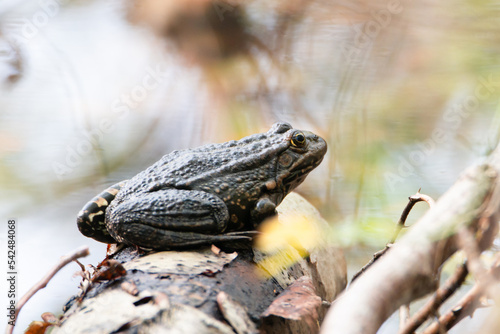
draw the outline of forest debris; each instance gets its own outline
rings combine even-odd
[[[116,260],[106,259],[101,264],[101,266],[94,275],[91,281],[96,281],[111,280],[119,278],[126,275],[126,270],[120,262]]]
[[[43,320],[43,321],[54,324],[58,324],[59,322],[58,318],[52,313],[50,312],[44,312],[41,316],[41,317]]]
[[[29,325],[25,332],[25,334],[43,334],[46,332],[47,328],[54,325],[55,324],[43,321],[32,321]]]
[[[135,283],[126,281],[124,282],[122,282],[120,286],[122,289],[123,290],[131,295],[136,296],[138,295],[138,289]]]
[[[29,325],[25,332],[25,334],[44,334],[50,326],[57,326],[61,325],[59,320],[53,313],[49,312],[46,312],[41,315],[41,317],[43,321],[32,321]]]
[[[278,317],[286,320],[290,320],[300,322],[304,322],[311,333],[318,332],[319,328],[319,321],[318,310],[322,303],[321,298],[316,293],[310,277],[303,276],[290,285],[289,287],[278,296],[262,315],[263,318]]]
[[[219,255],[221,251],[220,248],[219,248],[216,246],[212,244],[211,246],[211,250],[214,254]]]

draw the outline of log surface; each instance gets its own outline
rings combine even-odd
[[[266,276],[262,263],[257,264],[265,255],[247,245],[220,246],[222,251],[209,247],[183,251],[168,251],[142,254],[133,247],[125,248],[114,255],[112,259],[120,261],[127,273],[123,276],[99,282],[94,282],[83,297],[75,296],[67,305],[61,326],[53,328],[52,333],[147,333],[151,332],[188,333],[253,333],[259,331],[289,333],[297,333],[307,327],[313,332],[319,332],[319,323],[326,312],[323,301],[331,302],[344,288],[346,283],[346,267],[341,249],[318,244],[310,253],[309,258],[300,260],[288,268],[283,269],[273,277]],[[313,229],[325,229],[326,223],[312,206],[297,194],[290,194],[280,207],[279,221],[285,225],[288,215],[306,217]],[[304,303],[303,313],[296,310],[287,317],[286,313],[263,315],[275,300],[274,309],[284,305],[277,298],[283,293],[288,293],[288,286],[300,278],[302,283],[294,287],[295,291],[302,287],[307,290],[309,302]],[[297,313],[305,316],[297,318]]]

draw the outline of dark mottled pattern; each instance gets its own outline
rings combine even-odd
[[[110,236],[105,223],[105,212],[110,202],[114,199],[116,195],[126,182],[127,181],[122,181],[115,184],[105,190],[88,202],[85,205],[78,214],[77,219],[77,225],[81,233],[88,237],[90,237],[105,243],[115,243],[116,241]]]
[[[252,135],[237,141],[207,145],[198,148],[173,152],[165,156],[156,163],[131,179],[124,185],[106,210],[106,229],[114,240],[147,248],[165,249],[231,240],[244,239],[249,236],[235,235],[229,232],[244,230],[253,230],[265,218],[275,213],[275,208],[289,192],[301,183],[309,172],[319,165],[326,151],[326,144],[324,140],[310,132],[295,130],[287,123],[277,123],[266,133]],[[101,241],[102,236],[93,235],[95,239]],[[96,229],[106,234],[100,225]]]

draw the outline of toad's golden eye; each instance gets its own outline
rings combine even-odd
[[[299,131],[299,132],[294,133],[291,139],[291,144],[296,147],[302,147],[304,146],[306,142],[306,138],[304,134],[303,133]]]

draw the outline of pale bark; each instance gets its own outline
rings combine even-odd
[[[483,236],[478,246],[483,250],[490,245],[497,229],[500,206],[500,185],[498,177],[500,173],[500,148],[497,148],[484,164],[469,168],[459,179],[413,227],[382,257],[352,284],[344,294],[340,296],[328,313],[320,333],[364,334],[375,333],[385,320],[402,305],[406,304],[431,292],[436,288],[439,268],[458,248],[456,236],[460,229],[469,228]]]

